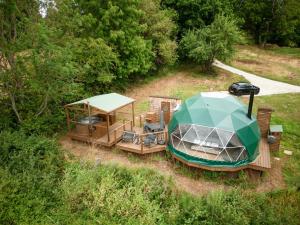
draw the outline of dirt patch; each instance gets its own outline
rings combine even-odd
[[[285,162],[281,160],[279,161],[274,159],[274,156],[272,159],[272,167],[265,175],[259,183],[256,189],[259,192],[266,192],[271,190],[285,188],[286,186],[283,176],[282,172],[282,168],[284,163]]]
[[[262,63],[255,60],[247,59],[237,59],[236,61],[240,63],[247,64],[254,64],[258,65],[262,64]]]
[[[176,172],[174,164],[167,160],[157,159],[149,157],[141,157],[126,153],[119,150],[112,150],[94,146],[83,143],[70,141],[70,139],[65,137],[60,142],[63,148],[76,157],[81,159],[88,160],[92,162],[97,162],[103,164],[118,164],[118,165],[130,168],[146,168],[151,169],[169,178],[173,179],[176,189],[184,191],[196,195],[204,195],[214,190],[228,190],[232,187],[227,187],[222,184],[218,184],[214,182],[208,181],[201,179],[193,179],[180,174]]]
[[[106,148],[98,147],[80,142],[72,141],[69,138],[65,137],[59,141],[63,148],[77,158],[90,161],[94,163],[98,163],[106,165],[111,164],[115,164],[129,168],[146,168],[151,169],[168,178],[170,178],[174,181],[176,189],[187,192],[194,195],[205,195],[213,191],[217,191],[221,190],[226,191],[232,190],[235,186],[226,185],[222,183],[211,181],[201,177],[194,178],[181,174],[177,169],[175,163],[163,156],[159,156],[157,153],[147,157],[142,157],[115,149],[111,150]],[[268,192],[272,190],[286,187],[282,173],[282,169],[283,161],[272,160],[272,169],[261,178],[255,177],[251,178],[250,182],[256,187],[250,191],[261,192]]]

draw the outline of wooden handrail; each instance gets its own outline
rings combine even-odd
[[[141,148],[141,152],[143,155],[143,146],[144,148],[143,140],[143,136],[140,136]]]
[[[127,114],[132,115],[130,114],[132,113],[119,111],[115,113],[120,114]]]
[[[128,121],[119,126],[110,131],[109,133],[113,133],[114,131],[124,127],[128,124],[132,122],[130,121]]]
[[[164,131],[153,132],[140,134],[140,136],[144,137],[145,136],[151,134],[161,134],[166,133],[166,130],[162,130]]]

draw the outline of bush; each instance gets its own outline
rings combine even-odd
[[[63,160],[56,142],[42,137],[34,136],[28,137],[20,132],[11,133],[3,131],[0,135],[0,187],[0,224],[26,224],[41,223],[47,221],[51,211],[60,203],[60,193],[59,189],[62,176],[63,164]]]
[[[95,167],[87,165],[81,165],[76,163],[71,165],[66,169],[65,178],[63,184],[64,195],[63,197],[66,207],[65,212],[69,219],[68,224],[80,224],[84,223],[91,224],[97,221],[101,224],[173,224],[172,217],[178,213],[176,206],[175,201],[169,185],[165,182],[163,178],[152,171],[148,170],[130,170],[113,166],[105,166]],[[62,219],[67,218],[64,215]]]
[[[234,51],[234,45],[241,40],[240,32],[238,30],[235,20],[229,18],[222,15],[217,15],[214,21],[211,25],[207,26],[202,29],[193,30],[186,33],[186,34],[181,41],[181,49],[183,53],[184,57],[191,59],[195,62],[203,66],[203,70],[210,71],[212,68],[212,64],[215,58],[222,60],[226,60],[230,59],[233,55]]]

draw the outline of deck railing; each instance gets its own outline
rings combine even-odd
[[[152,134],[156,135],[157,138],[161,138],[163,135],[163,139],[166,144],[168,140],[167,140],[168,138],[167,131],[165,130],[161,131],[148,133],[139,134],[140,149],[142,154],[143,154],[144,148],[144,139],[147,135]]]
[[[116,144],[121,136],[122,136],[123,132],[124,131],[126,130],[126,126],[129,125],[130,127],[130,131],[133,131],[133,122],[131,121],[127,121],[123,120],[123,124],[115,128],[109,132],[108,139],[107,141],[110,142],[109,137],[113,137],[112,141],[113,141],[114,144]]]

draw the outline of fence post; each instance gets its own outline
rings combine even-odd
[[[142,115],[138,116],[141,118],[139,118],[140,120],[140,127],[142,127]]]
[[[117,130],[115,128],[114,133],[114,142],[116,145],[117,141]]]
[[[141,154],[143,154],[143,137],[145,136],[141,136]]]

